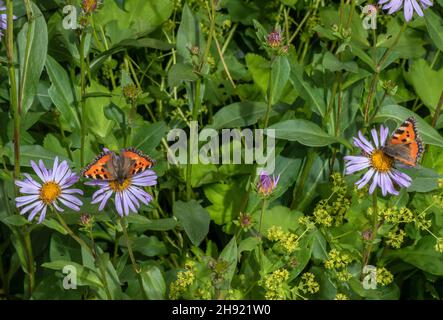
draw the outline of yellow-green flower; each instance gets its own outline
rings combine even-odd
[[[298,287],[303,293],[308,294],[306,293],[313,294],[319,291],[320,287],[318,283],[318,282],[315,281],[315,277],[314,273],[306,272],[301,276],[301,280]]]
[[[192,262],[187,262],[185,266],[186,271],[180,271],[177,275],[177,279],[173,282],[170,285],[170,287],[169,298],[175,300],[180,298],[193,283],[195,279],[195,274]]]
[[[386,268],[382,267],[378,267],[376,271],[376,276],[377,284],[379,284],[383,286],[389,285],[393,280],[394,278],[391,272],[389,272]]]
[[[387,238],[386,243],[389,246],[393,248],[398,249],[400,248],[404,241],[404,238],[406,234],[402,229],[400,229],[395,228],[391,230],[386,237]]]
[[[349,297],[344,294],[340,293],[337,293],[334,299],[335,300],[350,300]]]
[[[352,262],[352,258],[347,254],[346,253],[342,253],[336,249],[332,249],[328,254],[328,258],[324,263],[326,268],[329,269],[337,269],[344,268]]]
[[[266,277],[264,283],[263,288],[264,286],[266,292],[265,295],[265,299],[270,300],[284,300],[286,297],[285,289],[286,285],[286,281],[288,280],[289,276],[289,272],[285,269],[278,269]]]
[[[289,254],[293,253],[297,248],[298,246],[298,236],[295,234],[287,231],[283,231],[281,227],[279,226],[272,226],[268,231],[268,232],[267,236],[270,241],[277,241],[279,246],[280,246]]]
[[[337,272],[337,276],[338,280],[342,281],[343,282],[347,282],[352,278],[352,274],[346,270],[342,270]]]
[[[438,238],[436,242],[435,247],[434,247],[437,252],[443,253],[443,238]]]

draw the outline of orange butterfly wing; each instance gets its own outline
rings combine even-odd
[[[110,160],[111,162],[112,152],[104,152],[97,156],[92,163],[87,166],[83,171],[82,169],[81,175],[88,178],[98,180],[113,180],[113,175],[107,170],[107,164]]]
[[[421,140],[418,135],[415,120],[412,116],[411,118],[406,119],[403,123],[393,134],[385,149],[386,153],[392,156],[397,160],[409,166],[416,166],[418,160],[423,152],[423,145]],[[394,153],[388,152],[391,150],[395,149],[398,150]]]
[[[144,154],[140,151],[134,148],[129,148],[127,149],[123,149],[121,153],[122,156],[128,158],[134,162],[130,170],[130,174],[133,175],[140,173],[150,168],[154,165],[155,165],[155,160],[152,159],[148,156]]]

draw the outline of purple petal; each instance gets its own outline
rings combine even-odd
[[[395,169],[394,169],[389,172],[390,177],[394,180],[394,182],[397,184],[401,187],[406,188],[408,188],[411,184],[412,179],[406,174],[402,172]]]
[[[116,192],[115,201],[116,208],[118,213],[122,218],[123,216],[122,200],[120,192]]]
[[[58,168],[57,172],[55,173],[55,177],[54,181],[58,183],[60,183],[68,172],[70,171],[68,163],[65,161],[63,161]]]
[[[413,13],[413,7],[411,3],[411,0],[405,0],[404,9],[404,16],[407,22],[408,20],[408,22],[412,19]]]
[[[44,219],[46,214],[47,208],[47,206],[44,206],[39,218],[38,223],[40,224]]]
[[[32,167],[34,171],[41,180],[41,181],[46,182],[47,180],[46,176],[45,176],[35,162],[31,160],[30,163],[31,163],[31,167]]]
[[[369,148],[357,138],[354,137],[353,139],[354,143],[355,146],[361,149],[365,152],[369,154],[372,153],[373,149],[372,147],[370,148]]]
[[[375,145],[377,149],[378,147],[379,149],[379,145],[378,134],[376,130],[377,129],[372,129],[371,132],[372,137]]]
[[[28,196],[21,196],[16,198],[16,206],[19,207],[27,204],[31,202],[35,201],[39,199],[39,196],[37,195],[30,195]]]
[[[373,178],[373,181],[370,187],[369,191],[370,195],[371,193],[372,195],[375,189],[379,183],[379,172],[377,171],[376,170]]]
[[[20,214],[21,215],[25,214],[30,210],[33,208],[34,208],[38,205],[40,205],[44,202],[40,201],[37,201],[21,209]]]
[[[109,199],[113,193],[112,191],[108,191],[104,196],[99,206],[98,210],[101,211],[102,211],[106,204]]]
[[[371,168],[371,169],[366,172],[360,180],[356,182],[356,184],[358,188],[359,189],[363,188],[370,180],[373,175],[375,171],[375,170]]]
[[[79,207],[76,205],[68,201],[67,201],[60,197],[59,200],[59,201],[67,207],[75,211],[80,211],[80,207]]]
[[[385,127],[382,124],[380,127],[380,145],[383,147],[385,145],[386,139],[388,135],[389,131],[389,129]]]
[[[419,16],[423,17],[424,14],[421,8],[417,2],[415,1],[417,0],[410,0],[412,3],[412,5],[415,10]]]
[[[43,202],[40,202],[38,206],[36,206],[28,217],[28,221],[32,221],[33,219],[39,211],[43,209],[43,207],[47,207],[46,206]]]
[[[128,189],[134,196],[146,205],[148,205],[152,198],[150,194],[141,189],[140,188],[131,186]]]
[[[62,212],[65,210],[57,205],[59,204],[57,204],[55,200],[52,204],[57,211]]]
[[[40,158],[39,163],[39,167],[41,171],[45,177],[46,181],[49,179],[48,171],[44,164],[42,160]]]
[[[53,164],[52,175],[51,180],[55,180],[56,172],[57,174],[58,164],[58,157],[55,157],[54,163]]]
[[[66,195],[62,194],[61,196],[60,194],[60,198],[64,199],[65,200],[73,203],[79,206],[82,206],[83,205],[82,201],[75,197],[71,195]]]

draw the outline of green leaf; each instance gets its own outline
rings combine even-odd
[[[228,288],[229,288],[230,284],[235,273],[235,271],[237,264],[237,245],[235,235],[222,251],[220,254],[219,259],[221,259],[227,263],[227,269],[224,273],[223,275],[224,285],[221,287]]]
[[[420,240],[416,246],[412,246],[397,250],[389,250],[386,254],[386,258],[399,258],[408,263],[413,265],[418,268],[429,273],[440,276],[443,276],[443,255],[435,250],[436,239],[430,235],[427,235],[420,239]]]
[[[171,0],[158,1],[156,0],[125,0],[120,8],[117,3],[120,1],[107,1],[94,16],[94,21],[97,26],[107,26],[104,28],[113,45],[124,39],[129,39],[147,35],[159,27],[165,21],[169,18],[173,10],[173,4]]]
[[[328,51],[324,54],[323,61],[323,66],[327,69],[333,72],[344,70],[349,72],[356,73],[358,72],[358,66],[356,62],[352,61],[344,62],[340,61],[337,57]]]
[[[33,102],[37,92],[37,89],[41,74],[45,65],[45,61],[47,56],[48,42],[48,36],[47,27],[44,15],[42,14],[37,5],[31,2],[32,19],[24,24],[17,37],[19,62],[20,64],[20,74],[22,89],[20,98],[22,102],[22,110],[23,114],[26,114]]]
[[[27,219],[20,215],[12,215],[10,216],[4,217],[1,221],[6,224],[12,226],[22,226],[30,223]]]
[[[408,82],[412,84],[416,93],[431,112],[434,112],[437,106],[440,97],[443,91],[443,68],[437,71],[434,71],[427,62],[427,61],[423,59],[419,59],[414,61],[411,66],[409,72],[407,72],[405,77]]]
[[[189,64],[182,63],[178,63],[173,65],[170,69],[168,73],[168,83],[169,87],[174,87],[179,86],[182,82],[187,81],[195,81],[199,79],[198,75],[194,72],[194,68]]]
[[[49,218],[50,219],[46,218],[43,222],[43,224],[47,227],[57,231],[65,235],[69,233],[65,230],[65,229],[57,220]]]
[[[175,228],[177,224],[177,220],[173,218],[157,219],[153,220],[149,219],[144,216],[139,214],[135,215],[130,215],[126,218],[129,224],[131,224],[131,230],[138,232],[143,232],[148,230],[155,231],[166,231],[171,230]]]
[[[190,9],[187,3],[183,7],[182,13],[182,18],[177,34],[177,52],[182,59],[182,62],[188,63],[192,61],[192,56],[190,50],[194,47],[198,47],[200,51],[204,50],[204,41],[203,36],[200,30],[199,22]]]
[[[258,120],[262,118],[266,111],[266,104],[261,102],[252,102],[246,101],[244,102],[237,102],[224,107],[215,114],[213,118],[213,123],[210,127],[215,129],[243,127],[251,125],[257,123]]]
[[[268,229],[274,226],[281,227],[284,231],[288,231],[295,232],[299,225],[298,220],[303,214],[298,211],[292,211],[288,208],[283,206],[275,206],[266,210],[263,215],[262,226],[262,233],[267,234]],[[261,212],[259,210],[254,213],[254,221],[258,222],[260,220],[260,216]]]
[[[85,104],[86,110],[86,122],[89,130],[94,133],[98,136],[102,138],[108,137],[112,130],[114,125],[114,121],[108,120],[105,116],[105,107],[111,104],[111,99],[110,94],[109,89],[95,81],[92,81],[90,85],[86,90],[87,94],[99,92],[105,94],[100,96],[90,97],[86,100]]]
[[[256,54],[248,53],[245,58],[247,67],[252,76],[254,82],[260,89],[263,95],[265,96],[267,92],[269,82],[269,78],[271,65],[268,60],[261,56]]]
[[[272,84],[271,88],[271,104],[273,105],[278,102],[284,90],[289,78],[290,72],[290,67],[287,56],[278,56],[272,64],[271,75],[271,80]]]
[[[144,266],[142,269],[141,274],[143,285],[149,299],[154,300],[162,300],[165,298],[166,290],[166,284],[163,276],[159,268],[155,266]]]
[[[406,118],[412,116],[416,119],[418,131],[425,144],[429,144],[438,146],[443,147],[443,137],[431,126],[419,116],[410,110],[398,105],[386,105],[381,108],[375,117],[373,121],[379,122],[383,122],[389,119],[392,119],[396,121],[399,126]]]
[[[411,185],[408,189],[409,192],[429,192],[438,189],[439,187],[438,181],[443,177],[442,175],[440,175],[432,169],[420,167],[421,168],[412,168],[406,171],[405,171],[412,179]]]
[[[145,235],[141,235],[133,240],[133,250],[142,254],[149,257],[159,256],[167,254],[167,249],[165,243],[161,242],[156,236],[151,236],[149,237]]]
[[[75,100],[75,94],[72,89],[68,74],[60,64],[48,54],[46,61],[46,70],[51,81],[51,86],[48,91],[49,96],[63,118],[69,126],[68,130],[74,129],[74,131],[80,132],[80,121],[74,104]]]
[[[102,288],[103,286],[99,276],[95,271],[81,265],[72,261],[58,260],[52,262],[42,263],[42,267],[54,270],[61,271],[67,266],[74,266],[76,270],[78,279],[78,285],[88,285],[92,286],[96,288]]]
[[[204,188],[204,194],[212,204],[206,208],[210,214],[211,218],[216,224],[221,225],[232,221],[238,214],[241,204],[241,198],[244,192],[237,184],[220,184],[215,184],[209,185]]]
[[[46,149],[39,145],[22,145],[20,148],[20,166],[30,167],[30,161],[32,160],[36,162],[41,159],[42,159],[46,166],[49,166],[49,168],[52,168],[55,157],[59,156],[59,161],[66,160],[71,164],[71,161],[63,155],[57,154]],[[13,161],[13,155],[12,144],[9,144],[7,148],[5,146],[5,153],[12,163]]]
[[[200,243],[206,236],[209,230],[210,217],[207,211],[195,200],[192,200],[188,202],[176,201],[173,206],[173,210],[174,214],[182,224],[185,231],[192,243],[197,247]]]
[[[443,51],[443,19],[432,10],[427,10],[425,15],[424,16],[429,35],[435,46],[441,51]]]
[[[289,79],[294,87],[298,92],[301,97],[306,101],[312,111],[316,113],[322,117],[325,115],[326,107],[325,103],[323,99],[323,89],[314,87],[306,80],[304,80],[304,70],[302,66],[298,64],[295,60],[291,60],[291,70]]]
[[[151,124],[146,122],[144,122],[141,126],[132,128],[131,145],[139,149],[148,154],[152,153],[159,144],[161,140],[166,134],[168,128],[164,121],[160,121]]]
[[[296,141],[304,145],[314,147],[320,147],[329,145],[338,142],[337,138],[328,134],[324,131],[316,124],[307,120],[301,119],[295,119],[291,120],[288,120],[274,124],[267,129],[275,130],[275,138],[282,139],[292,141]]]

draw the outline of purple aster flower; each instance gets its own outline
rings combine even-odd
[[[404,8],[404,16],[407,21],[411,21],[414,11],[416,11],[418,15],[422,17],[424,14],[422,8],[425,9],[430,6],[432,6],[432,0],[380,0],[378,3],[382,6],[384,3],[383,9],[389,9],[388,14],[392,14],[397,11],[401,9],[402,5]]]
[[[54,161],[52,169],[47,169],[41,159],[38,166],[34,161],[31,161],[31,165],[34,171],[40,179],[42,184],[32,178],[29,174],[25,173],[26,180],[21,181],[16,179],[15,184],[20,187],[19,192],[26,195],[15,198],[17,208],[22,207],[20,214],[24,214],[30,212],[28,219],[30,221],[40,212],[38,223],[41,223],[45,218],[47,207],[51,206],[61,213],[64,210],[59,203],[78,212],[83,203],[76,197],[72,194],[83,194],[82,190],[69,188],[78,181],[79,177],[69,169],[69,164],[65,161],[59,163],[57,156]]]
[[[366,185],[372,178],[372,182],[369,189],[369,193],[372,194],[377,186],[381,188],[383,196],[389,193],[395,195],[399,194],[394,187],[394,183],[401,187],[406,188],[410,186],[412,179],[407,175],[394,167],[395,163],[394,159],[388,155],[383,151],[388,134],[388,129],[381,125],[380,130],[380,138],[376,129],[372,129],[371,132],[374,144],[368,141],[359,130],[358,137],[354,137],[354,145],[362,150],[362,155],[358,156],[344,156],[346,174],[351,174],[365,169],[369,169],[356,184],[359,190]]]
[[[95,180],[85,183],[89,185],[99,186],[101,188],[95,192],[92,197],[92,204],[99,203],[99,211],[103,210],[107,202],[115,192],[115,204],[118,214],[123,217],[123,215],[128,215],[130,211],[136,213],[140,207],[140,202],[141,202],[147,205],[152,200],[152,196],[141,188],[139,187],[152,186],[157,185],[157,177],[154,171],[150,170],[145,170],[144,172],[134,175],[123,180],[121,183],[116,180]]]
[[[276,177],[274,176],[271,177],[266,171],[262,171],[260,174],[260,179],[257,186],[257,192],[263,196],[267,196],[271,194],[276,188],[280,177],[280,175]]]

